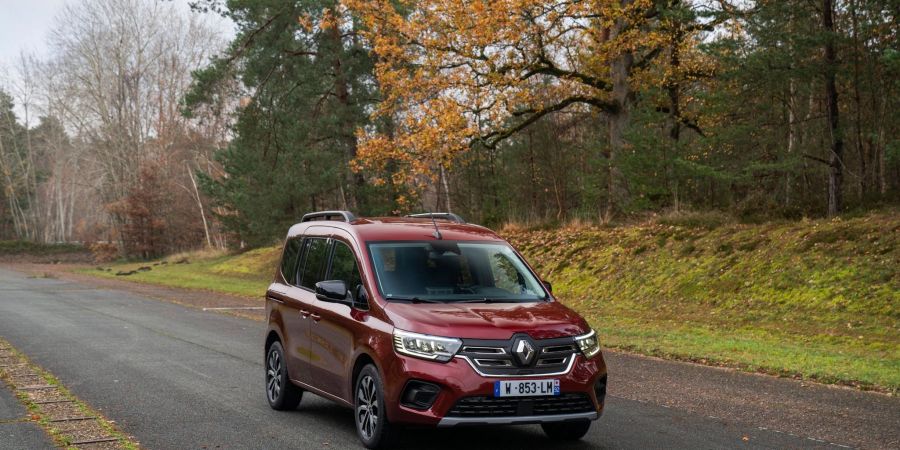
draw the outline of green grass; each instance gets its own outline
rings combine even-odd
[[[622,228],[582,228],[509,233],[512,241],[553,285],[557,295],[582,314],[597,328],[605,345],[659,356],[744,368],[750,370],[893,391],[900,389],[900,216],[893,210],[845,220],[820,220],[743,225],[724,222],[710,225],[710,221],[666,221]]]
[[[264,248],[250,251],[237,255],[209,254],[198,253],[178,255],[154,262],[130,262],[92,268],[79,269],[78,272],[90,275],[160,285],[228,293],[248,297],[262,297],[274,274],[274,270],[281,253],[273,248]],[[118,276],[116,273],[138,271],[129,276]],[[140,271],[143,267],[151,270]]]
[[[553,285],[556,296],[585,316],[598,331],[605,346],[646,354],[834,383],[855,385],[865,389],[900,391],[900,212],[891,210],[843,220],[811,220],[744,225],[732,223],[722,216],[672,218],[642,225],[612,228],[579,227],[548,230],[504,230],[504,234]],[[121,278],[137,281],[233,293],[248,296],[261,296],[279,258],[279,248],[265,248],[232,256],[189,257],[190,263],[152,266],[152,270]],[[86,270],[92,274],[113,278],[118,270],[133,270],[145,264],[115,265],[112,271]]]

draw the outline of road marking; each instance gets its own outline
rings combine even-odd
[[[94,420],[97,418],[95,417],[90,416],[87,416],[83,417],[74,417],[68,418],[52,419],[48,421],[53,423],[60,422],[79,421],[90,420]]]
[[[117,438],[104,438],[102,439],[98,439],[78,441],[72,442],[71,445],[84,445],[98,443],[112,442],[119,441],[119,439]]]
[[[69,403],[71,403],[75,402],[74,400],[66,399],[62,400],[41,401],[32,402],[37,405],[50,404]]]

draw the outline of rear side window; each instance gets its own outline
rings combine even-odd
[[[296,284],[297,274],[297,263],[299,258],[302,240],[298,238],[291,238],[285,245],[281,266],[281,272],[288,285],[289,284]]]
[[[307,246],[304,265],[300,275],[299,285],[310,289],[314,289],[317,282],[322,281],[322,276],[324,267],[327,261],[327,243],[325,239],[317,238],[309,238],[307,241]]]
[[[332,258],[330,275],[327,277],[331,280],[339,280],[344,281],[350,291],[355,293],[357,287],[362,283],[361,278],[353,252],[346,244],[336,241]]]

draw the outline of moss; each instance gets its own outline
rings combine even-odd
[[[694,253],[697,249],[696,245],[695,247],[693,240],[681,246],[680,250],[679,251],[679,256],[688,256]]]
[[[810,220],[749,225],[725,222],[713,229],[690,223],[582,230],[578,237],[564,236],[564,232],[518,233],[508,236],[553,284],[559,296],[605,331],[607,345],[671,357],[708,360],[771,373],[895,390],[900,388],[900,375],[891,372],[900,364],[900,277],[900,251],[900,216],[895,210],[844,220]],[[568,254],[564,247],[567,238],[583,246],[586,241],[596,242],[588,251]],[[562,263],[546,258],[554,252],[571,258]],[[732,342],[739,328],[740,343]],[[549,245],[557,236],[564,239]]]

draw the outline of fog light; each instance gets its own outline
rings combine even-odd
[[[413,409],[422,410],[427,410],[432,406],[440,391],[440,387],[434,384],[416,380],[407,381],[401,400],[402,405]]]

